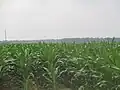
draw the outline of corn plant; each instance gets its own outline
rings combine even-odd
[[[39,90],[43,89],[50,90],[58,90],[62,88],[69,88],[73,90],[119,90],[120,88],[120,60],[119,62],[120,54],[120,43],[113,40],[112,41],[112,42],[105,41],[97,42],[91,42],[78,44],[74,43],[35,43],[26,44],[28,43],[22,44],[0,44],[0,90],[7,88],[11,89],[12,90]]]

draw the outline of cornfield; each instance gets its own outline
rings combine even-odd
[[[116,42],[106,42],[102,41],[104,42],[91,42],[78,44],[74,43],[42,43],[20,44],[0,44],[0,90],[66,90],[63,88],[68,88],[71,90],[120,90],[120,43]]]

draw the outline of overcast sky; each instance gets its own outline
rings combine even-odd
[[[7,37],[9,40],[12,39],[36,39],[56,38],[77,37],[107,37],[105,36],[111,37],[115,36],[116,37],[120,37],[120,0],[0,0],[0,40],[4,40],[4,33],[5,27],[7,32]]]

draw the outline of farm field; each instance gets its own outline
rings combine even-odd
[[[118,42],[107,42],[102,41],[104,42],[93,42],[77,44],[75,43],[68,43],[70,44],[64,43],[34,43],[24,44],[26,43],[20,44],[0,44],[0,90],[120,90],[120,43]]]

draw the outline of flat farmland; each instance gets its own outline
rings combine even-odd
[[[28,43],[0,44],[0,90],[120,90],[120,43],[118,42],[108,42],[102,41],[100,42],[93,42],[77,44],[75,43]]]

